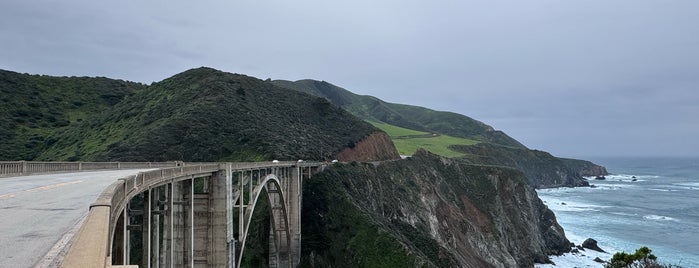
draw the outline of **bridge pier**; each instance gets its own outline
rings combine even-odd
[[[229,237],[233,235],[228,233],[229,227],[230,206],[228,203],[230,196],[231,172],[229,167],[224,170],[214,173],[209,181],[209,211],[210,219],[209,254],[209,265],[216,267],[229,267],[230,245]]]

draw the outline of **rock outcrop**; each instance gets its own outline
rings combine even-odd
[[[597,245],[597,241],[595,239],[589,238],[582,243],[582,247],[600,252],[606,253],[607,252],[603,250]]]
[[[465,156],[472,164],[492,165],[509,167],[517,169],[521,171],[526,175],[528,183],[532,186],[537,188],[573,187],[590,185],[576,170],[572,169],[563,159],[555,157],[548,153],[543,151],[518,148],[499,146],[491,144],[482,143],[473,145],[457,145],[450,147],[467,155]]]
[[[347,148],[343,149],[336,157],[339,161],[348,162],[354,161],[367,162],[376,161],[395,160],[400,159],[400,155],[393,144],[389,136],[383,132],[375,132],[364,139],[356,143],[349,144]]]
[[[575,172],[580,176],[586,177],[591,176],[602,176],[609,175],[605,167],[593,163],[589,161],[583,160],[563,158],[558,158],[563,161],[566,166],[571,170]]]
[[[304,185],[303,230],[303,264],[311,266],[359,267],[369,264],[385,267],[531,267],[534,262],[549,262],[548,256],[561,254],[570,250],[570,243],[565,237],[563,229],[557,224],[554,214],[546,207],[527,183],[524,174],[514,169],[499,167],[470,165],[461,160],[442,158],[424,151],[419,151],[413,157],[403,160],[386,162],[376,165],[355,163],[335,165],[317,176]]]

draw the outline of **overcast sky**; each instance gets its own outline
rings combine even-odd
[[[193,67],[206,66],[229,72],[242,73],[260,78],[295,80],[308,78],[327,81],[359,94],[376,96],[386,101],[410,104],[465,114],[502,130],[531,148],[545,150],[559,156],[666,156],[699,155],[699,1],[591,0],[483,1],[453,0],[423,1],[401,0],[375,1],[234,0],[186,1],[2,0],[0,4],[0,69],[37,74],[111,77],[147,83],[160,80]]]

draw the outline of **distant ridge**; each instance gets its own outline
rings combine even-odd
[[[374,97],[355,94],[345,89],[324,81],[306,79],[297,81],[275,80],[271,82],[279,86],[296,90],[328,99],[334,104],[345,109],[359,118],[369,121],[378,121],[404,128],[427,132],[430,132],[493,143],[498,145],[522,148],[527,148],[516,140],[484,123],[464,115],[451,112],[436,111],[418,106],[389,103]]]

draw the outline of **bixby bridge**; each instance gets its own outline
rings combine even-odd
[[[101,192],[92,204],[80,228],[71,239],[64,258],[59,263],[64,267],[240,267],[245,251],[253,215],[258,204],[263,197],[267,202],[270,221],[268,262],[270,267],[294,267],[299,264],[301,249],[301,209],[303,181],[325,168],[325,162],[302,162],[197,163],[169,162],[151,163],[129,162],[17,162],[0,162],[0,181],[12,179],[20,182],[28,174],[46,174],[70,177],[79,174],[89,175],[88,171],[103,170],[130,170],[133,174],[114,181]],[[78,183],[85,180],[70,181],[27,189],[13,193],[0,193],[0,203],[13,198],[16,194],[34,192]],[[29,252],[33,249],[20,249]]]

